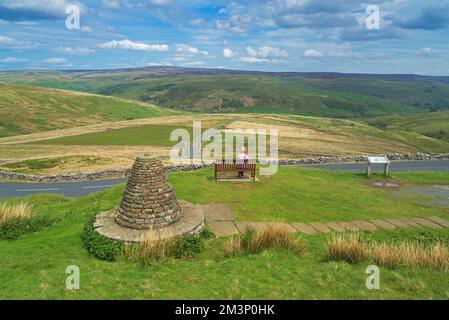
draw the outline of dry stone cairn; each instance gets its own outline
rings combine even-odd
[[[117,214],[114,221],[122,227],[140,230],[149,229],[159,229],[168,227],[180,220],[183,213],[172,187],[167,181],[165,171],[161,161],[149,156],[138,157],[131,170],[131,174],[129,178],[121,204],[117,210]]]

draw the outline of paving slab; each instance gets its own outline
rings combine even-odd
[[[392,224],[398,228],[403,229],[410,228],[411,226],[405,222],[400,219],[386,219],[387,222]]]
[[[301,223],[294,222],[296,223],[292,223],[292,226],[299,232],[309,235],[316,234],[317,232],[313,227],[307,224]]]
[[[387,230],[395,230],[396,228],[396,226],[386,221],[382,220],[373,220],[370,222],[376,226],[376,227],[381,228]]]
[[[327,233],[331,232],[331,229],[323,223],[313,222],[314,223],[309,223],[310,227],[311,226],[318,231],[323,233]]]
[[[339,224],[345,229],[349,231],[360,231],[360,228],[353,224],[349,222],[340,222]]]
[[[239,233],[238,232],[238,230],[235,225],[232,221],[210,221],[209,220],[208,225],[214,234],[218,237],[224,237]]]
[[[441,229],[443,228],[439,225],[426,219],[422,218],[410,218],[414,221],[422,226],[434,229]]]
[[[246,231],[248,228],[252,228],[256,231],[258,231],[269,225],[272,222],[239,222],[241,221],[234,223],[236,224],[239,231],[242,232]],[[290,233],[295,233],[296,229],[291,226],[290,224],[282,222],[276,222],[274,223],[283,227]]]
[[[202,205],[201,207],[203,210],[205,214],[205,219],[208,221],[231,221],[235,220],[235,215],[229,207],[228,207],[224,204],[216,203],[218,204],[214,204]]]
[[[352,224],[358,227],[363,230],[367,231],[374,232],[378,230],[378,228],[374,225],[373,224],[366,221],[358,220],[354,221],[351,221]]]
[[[399,218],[399,220],[409,225],[410,227],[419,228],[420,226],[419,224],[415,222],[411,219],[407,217],[401,217],[403,218]]]
[[[345,232],[345,228],[338,224],[339,223],[333,222],[329,222],[331,223],[326,223],[326,227],[327,226],[332,230],[336,232]]]
[[[428,219],[433,222],[438,224],[443,227],[448,228],[449,228],[449,221],[436,216],[432,217],[429,217]]]

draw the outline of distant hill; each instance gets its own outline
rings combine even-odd
[[[413,114],[449,110],[449,77],[442,77],[411,75],[382,75],[326,73],[265,72],[213,69],[166,67],[149,67],[145,68],[86,71],[81,70],[52,72],[29,71],[0,73],[0,82],[9,82],[24,83],[47,87],[60,88],[120,97],[152,103],[163,107],[196,112],[274,113],[282,113],[347,118],[360,118],[393,115]]]
[[[417,133],[441,140],[449,142],[449,112],[436,112],[434,113],[405,116],[394,116],[374,118],[368,120],[367,122],[372,125],[383,130],[399,130]]]
[[[99,123],[109,121],[117,121],[152,117],[173,114],[170,110],[166,110],[144,103],[128,101],[118,98],[101,96],[70,91],[11,84],[0,84],[0,137],[10,136],[71,127]]]

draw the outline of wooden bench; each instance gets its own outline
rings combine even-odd
[[[214,172],[215,181],[218,181],[219,177],[218,174],[221,173],[237,173],[241,172],[250,174],[251,178],[251,180],[255,181],[256,179],[256,163],[251,163],[246,160],[244,163],[237,163],[235,160],[233,163],[225,162],[219,162],[215,163],[215,174]]]

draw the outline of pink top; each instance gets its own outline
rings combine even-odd
[[[238,158],[239,162],[244,162],[245,160],[249,160],[249,158],[248,154],[242,153],[238,155]]]

